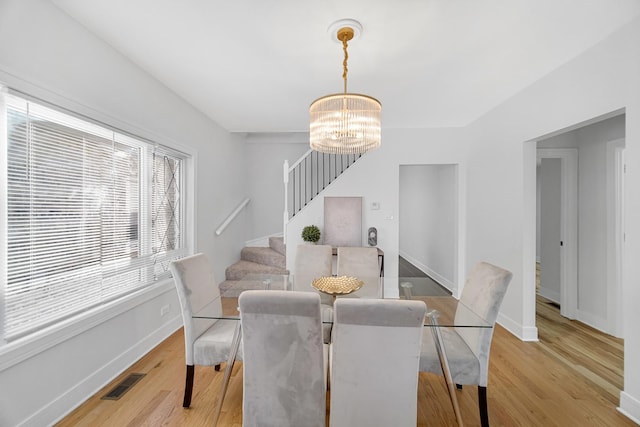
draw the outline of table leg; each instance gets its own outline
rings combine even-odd
[[[236,325],[232,342],[224,373],[224,375],[217,406],[214,415],[213,427],[217,426],[217,424],[221,411],[224,399],[230,378],[231,373],[234,365],[241,338],[241,324],[239,319]]]
[[[456,394],[456,387],[453,382],[447,358],[443,340],[438,322],[439,313],[435,310],[431,310],[427,315],[431,324],[431,329],[433,334],[436,347],[442,370],[444,374],[445,380],[449,393],[450,398],[455,414],[457,421],[459,427],[463,427],[463,422]]]

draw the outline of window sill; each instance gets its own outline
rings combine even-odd
[[[173,279],[169,278],[163,280],[152,286],[83,313],[69,319],[10,343],[0,346],[0,372],[86,331],[169,291],[174,289]]]

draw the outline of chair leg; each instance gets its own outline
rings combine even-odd
[[[487,402],[487,388],[483,386],[478,386],[478,399],[480,418],[482,427],[489,427],[488,411]]]
[[[190,405],[192,394],[193,385],[194,377],[194,365],[186,365],[186,378],[185,391],[183,403],[183,408],[188,408]]]
[[[221,365],[222,364],[217,364],[214,366],[214,370],[216,371],[220,371]]]
[[[456,382],[456,387],[458,390],[462,390],[463,388],[462,384],[457,384]]]

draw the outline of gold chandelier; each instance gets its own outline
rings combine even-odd
[[[381,103],[376,99],[367,95],[351,93],[347,93],[347,62],[348,56],[347,49],[348,43],[354,36],[354,28],[350,25],[359,26],[358,21],[346,20],[335,24],[345,23],[345,27],[341,25],[337,31],[337,37],[342,43],[344,53],[343,70],[344,92],[325,96],[313,101],[310,107],[310,145],[312,149],[321,152],[333,154],[354,154],[363,153],[379,147],[381,142]]]

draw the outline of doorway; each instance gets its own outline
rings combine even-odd
[[[563,131],[537,141],[538,175],[536,190],[537,197],[536,261],[540,261],[540,283],[537,293],[553,301],[559,299],[561,314],[568,318],[578,320],[608,334],[622,337],[621,268],[624,230],[622,189],[624,182],[623,160],[625,119],[624,114],[617,114]],[[559,228],[553,221],[559,215]]]
[[[558,304],[562,315],[574,320],[577,307],[578,239],[578,151],[574,148],[560,149],[538,148],[537,157],[539,162],[537,178],[537,209],[538,213],[537,242],[537,260],[539,264],[539,285],[536,290],[538,294]]]
[[[455,164],[422,164],[418,165],[399,165],[399,256],[423,272],[456,297],[458,292],[460,233],[460,221],[459,208],[461,193],[459,189],[459,167]]]

